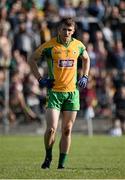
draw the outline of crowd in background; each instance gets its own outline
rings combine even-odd
[[[45,110],[47,92],[45,88],[40,89],[37,81],[31,73],[27,60],[29,56],[40,44],[50,40],[50,38],[56,35],[59,19],[66,17],[72,17],[76,20],[77,28],[74,37],[82,41],[84,45],[85,45],[91,60],[91,67],[87,89],[80,89],[80,96],[81,108],[78,115],[84,115],[87,109],[92,109],[88,111],[92,117],[104,117],[113,119],[115,122],[119,119],[122,124],[122,129],[125,129],[125,0],[1,0],[0,3],[0,111],[0,125],[5,117],[4,111],[6,104],[6,96],[7,80],[8,76],[7,72],[9,72],[9,107],[7,112],[10,124],[18,123],[22,122],[27,123],[37,120],[40,124]],[[47,74],[47,66],[46,61],[43,59],[38,63],[40,72],[43,76]],[[78,63],[78,77],[82,71],[81,68],[81,61],[79,58]]]

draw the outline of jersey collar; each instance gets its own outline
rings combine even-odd
[[[61,44],[66,47],[70,46],[68,45],[74,40],[71,36],[71,40],[67,43],[63,43],[61,40],[60,36],[58,34],[57,38],[57,42]]]

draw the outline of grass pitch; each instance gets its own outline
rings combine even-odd
[[[56,143],[55,143],[53,151],[53,161],[51,167],[51,169],[47,170],[40,169],[40,165],[44,158],[44,154],[43,137],[37,136],[0,136],[0,178],[3,179],[125,179],[125,136],[121,137],[99,136],[95,136],[91,138],[83,135],[75,135],[75,133],[72,137],[72,143],[70,153],[66,163],[66,169],[61,170],[57,170],[58,158],[59,149],[58,151],[59,136],[61,135],[57,135]]]

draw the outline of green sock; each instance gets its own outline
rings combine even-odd
[[[50,159],[51,161],[52,159],[52,147],[48,149],[46,149],[46,158]]]
[[[64,166],[65,160],[66,162],[67,154],[63,153],[60,153],[59,160],[59,164],[57,165],[62,166]]]

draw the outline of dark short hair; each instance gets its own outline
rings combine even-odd
[[[62,20],[59,22],[59,27],[63,24],[67,25],[68,26],[74,26],[76,29],[76,25],[75,20],[72,20],[74,19],[69,17],[67,18],[60,19]]]

